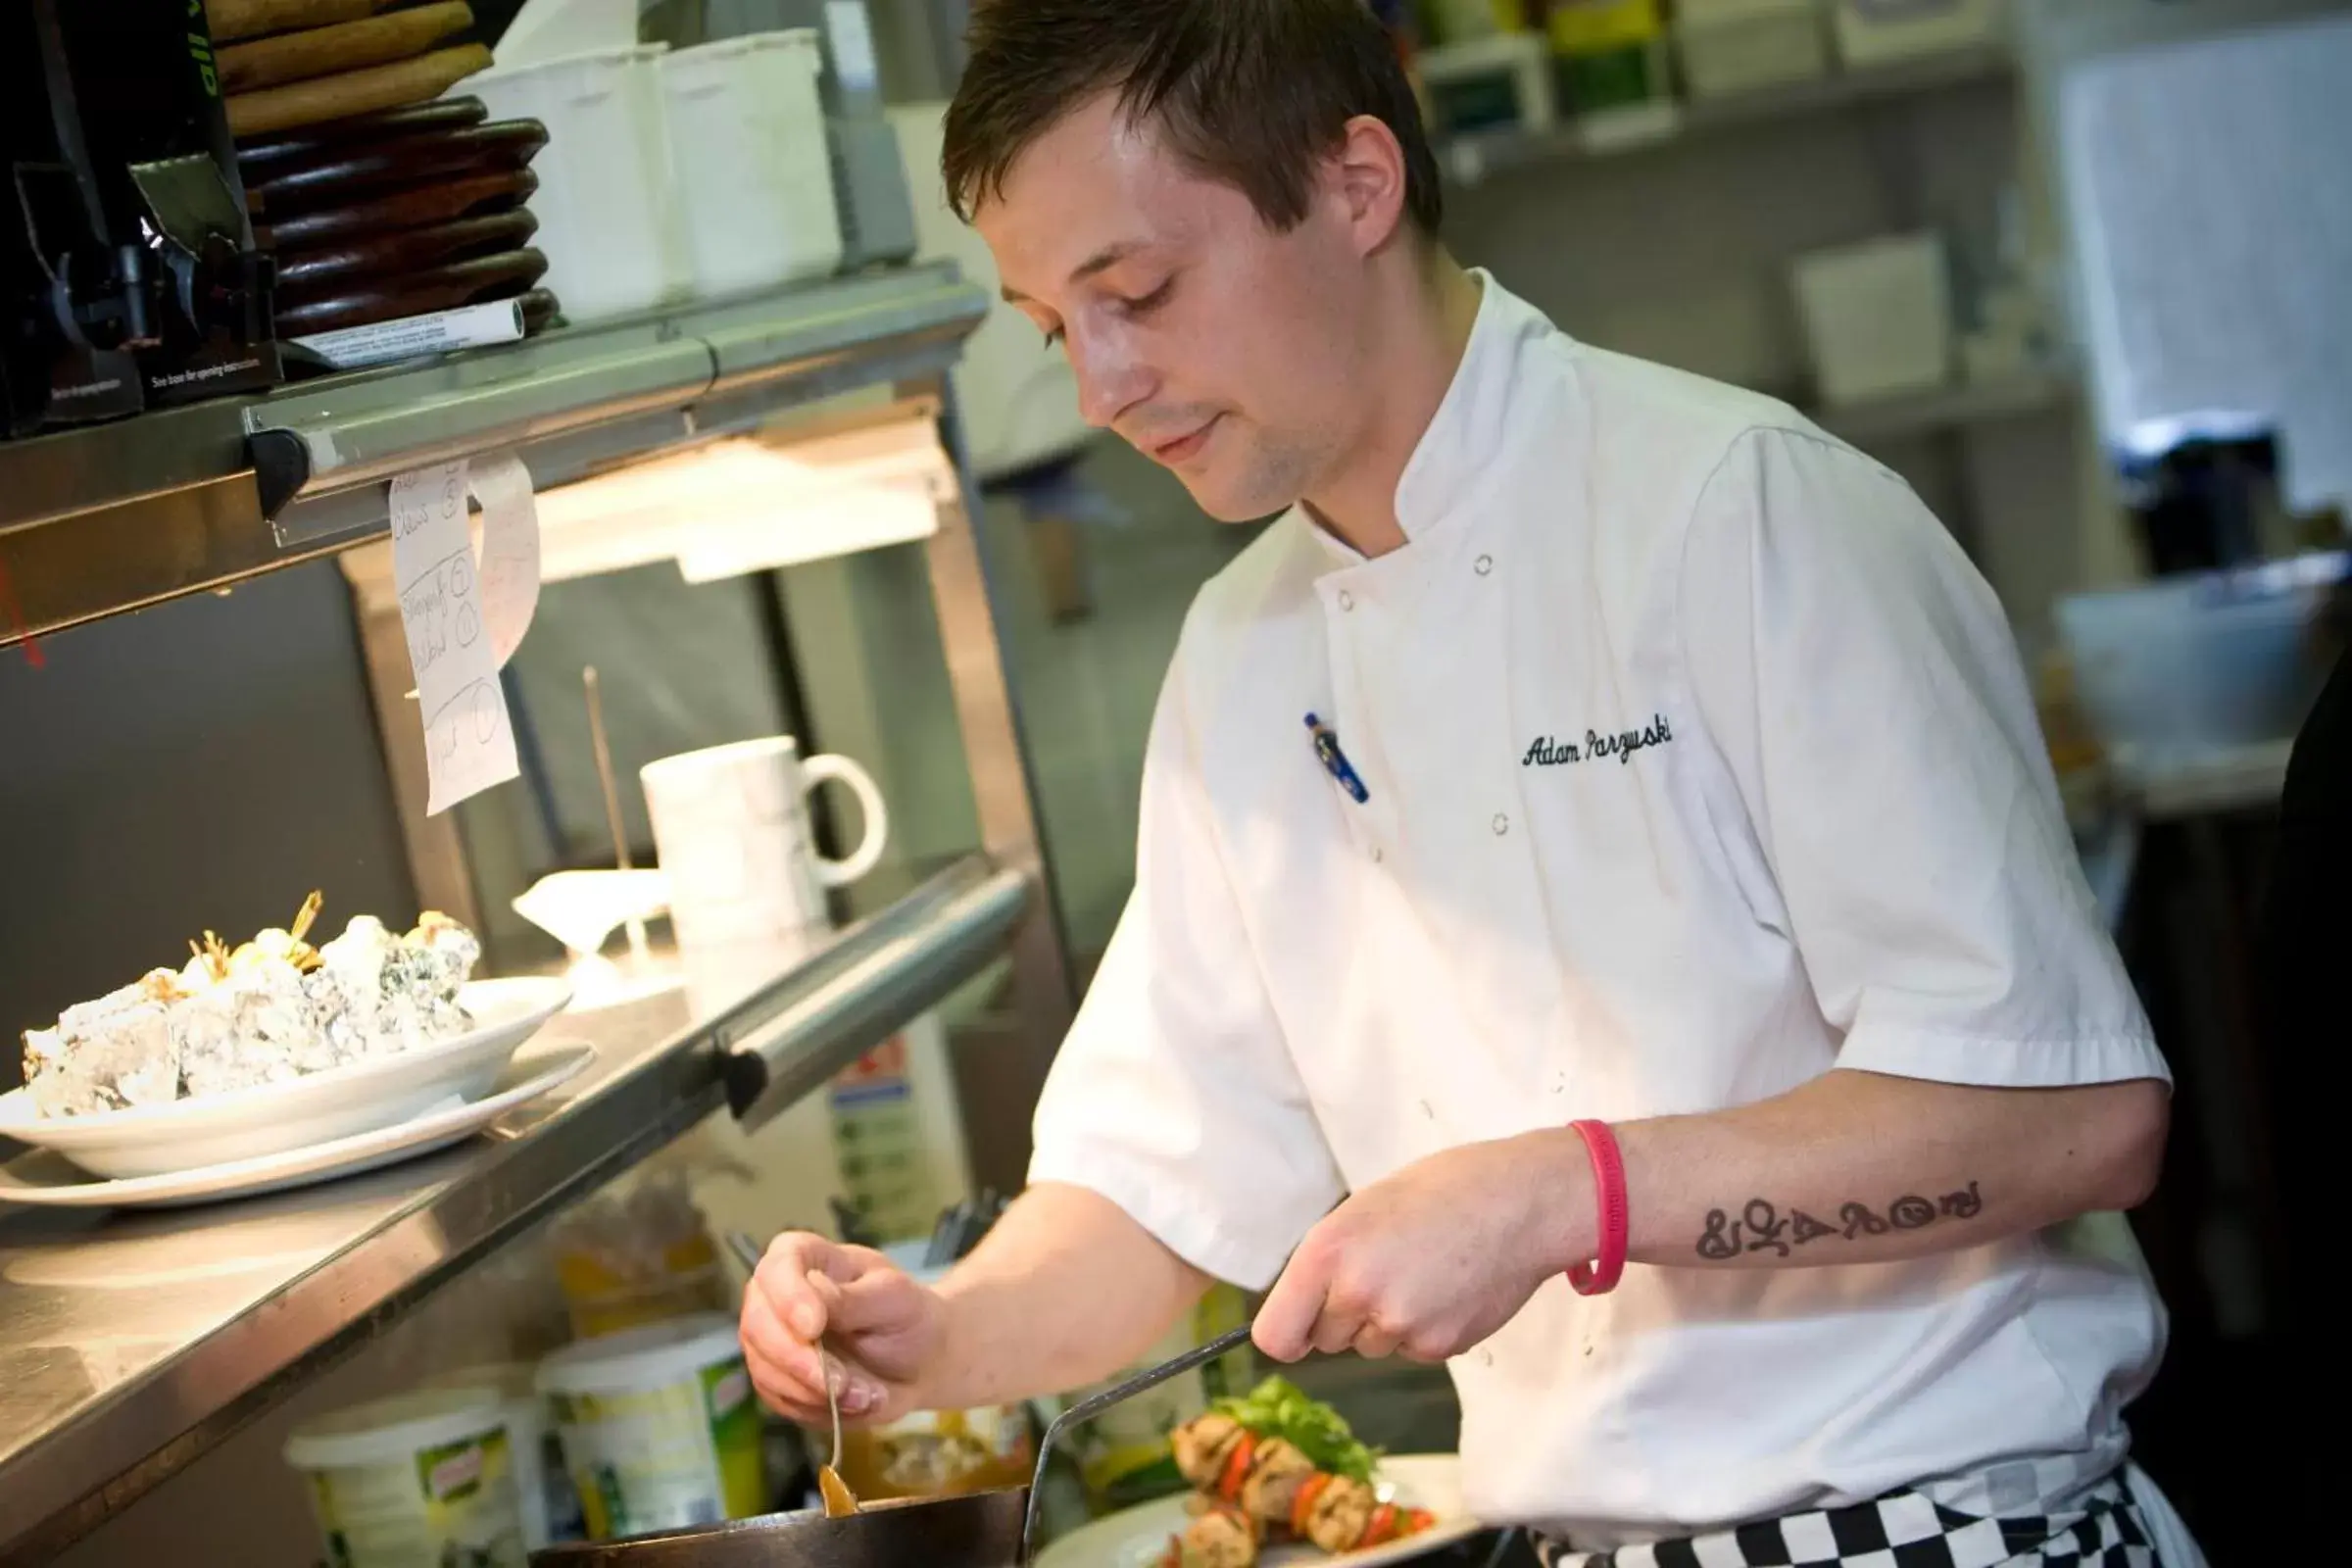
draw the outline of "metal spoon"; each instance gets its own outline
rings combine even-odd
[[[834,1519],[852,1516],[859,1510],[857,1497],[838,1473],[842,1457],[842,1428],[836,1384],[838,1368],[833,1358],[820,1343],[817,1348],[831,1420],[831,1460],[817,1469],[818,1490],[825,1516]],[[747,1271],[755,1276],[764,1253],[751,1237],[741,1232],[729,1232],[728,1245]]]

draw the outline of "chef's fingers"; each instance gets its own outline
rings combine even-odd
[[[751,1290],[765,1297],[781,1322],[803,1341],[813,1343],[826,1331],[828,1303],[810,1287],[811,1274],[835,1278],[837,1268],[855,1277],[849,1261],[839,1256],[843,1250],[821,1238],[804,1233],[790,1233],[774,1240],[754,1275]]]
[[[1401,1333],[1385,1329],[1376,1317],[1367,1321],[1352,1338],[1351,1347],[1360,1356],[1372,1359],[1384,1358],[1395,1353],[1402,1341]]]
[[[927,1289],[900,1270],[877,1270],[841,1285],[828,1280],[810,1282],[827,1299],[828,1316],[836,1333],[845,1336],[888,1335],[919,1326],[927,1309]]]
[[[1370,1323],[1372,1316],[1368,1303],[1360,1302],[1336,1289],[1326,1293],[1322,1309],[1310,1332],[1310,1342],[1315,1349],[1324,1354],[1338,1354],[1348,1349]]]
[[[1253,1342],[1260,1350],[1278,1362],[1295,1362],[1304,1357],[1313,1347],[1312,1334],[1325,1305],[1326,1277],[1315,1255],[1310,1253],[1311,1236],[1287,1264],[1253,1319]]]
[[[782,1406],[825,1408],[824,1375],[815,1347],[789,1330],[765,1296],[755,1291],[748,1293],[739,1327],[748,1364],[757,1382],[772,1402]]]

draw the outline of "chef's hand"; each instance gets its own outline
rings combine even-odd
[[[767,1405],[790,1419],[820,1428],[830,1420],[818,1342],[831,1350],[842,1416],[869,1422],[893,1420],[910,1407],[911,1384],[940,1343],[943,1308],[937,1295],[871,1249],[842,1246],[810,1234],[786,1234],[771,1243],[746,1292],[740,1331],[753,1382]]]
[[[1368,1357],[1395,1353],[1431,1363],[1462,1353],[1491,1336],[1519,1311],[1540,1285],[1592,1250],[1592,1175],[1577,1134],[1541,1132],[1514,1139],[1464,1146],[1423,1159],[1356,1192],[1308,1232],[1256,1315],[1253,1341],[1270,1357],[1290,1363],[1314,1350],[1333,1354],[1352,1348]]]

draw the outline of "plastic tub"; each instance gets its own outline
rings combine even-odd
[[[291,1436],[283,1452],[288,1464],[305,1475],[328,1558],[343,1568],[413,1568],[413,1564],[460,1561],[522,1568],[528,1551],[503,1396],[493,1388],[429,1390],[347,1409],[303,1425]]]
[[[532,165],[542,185],[528,205],[541,223],[535,244],[550,259],[546,284],[556,293],[567,319],[577,322],[629,314],[683,297],[691,288],[672,189],[665,114],[657,64],[666,46],[643,45],[579,55],[514,70],[495,70],[468,82],[466,91],[484,100],[496,119],[532,118],[544,123],[551,139]]]
[[[434,1376],[426,1386],[436,1390],[488,1390],[497,1393],[509,1435],[511,1461],[516,1484],[524,1542],[535,1552],[561,1540],[578,1540],[581,1530],[578,1500],[565,1474],[545,1400],[535,1389],[535,1368],[523,1362],[479,1365]]]
[[[675,52],[659,62],[687,254],[696,290],[705,295],[732,294],[828,274],[840,268],[844,250],[829,148],[819,91],[822,58],[815,29],[798,28],[735,37]]]
[[[704,1314],[569,1346],[543,1361],[536,1380],[558,1426],[565,1465],[582,1503],[588,1537],[599,1541],[751,1517],[765,1511],[760,1416],[731,1316]]]

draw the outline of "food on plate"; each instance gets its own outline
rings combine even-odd
[[[1262,1532],[1257,1522],[1240,1509],[1209,1502],[1198,1512],[1186,1530],[1174,1538],[1154,1568],[1255,1568]]]
[[[1338,1413],[1278,1377],[1268,1379],[1245,1398],[1226,1400],[1170,1434],[1174,1458],[1186,1480],[1208,1498],[1211,1506],[1172,1543],[1161,1568],[1249,1568],[1260,1541],[1303,1540],[1332,1554],[1377,1546],[1427,1531],[1436,1523],[1429,1511],[1402,1507],[1382,1498],[1374,1481],[1375,1453],[1358,1442]],[[1238,1541],[1229,1527],[1206,1522],[1230,1513],[1248,1524],[1249,1554],[1237,1556]]]
[[[480,943],[463,924],[430,910],[404,936],[396,936],[372,915],[355,915],[341,935],[314,949],[306,939],[323,902],[314,891],[287,929],[270,928],[232,950],[208,930],[182,969],[155,969],[132,985],[64,1010],[54,1027],[24,1031],[24,1061],[25,1085],[36,1111],[51,1118],[148,1106],[289,1080],[368,1057],[392,1054],[464,1033],[473,1026],[457,996],[480,956]]]

